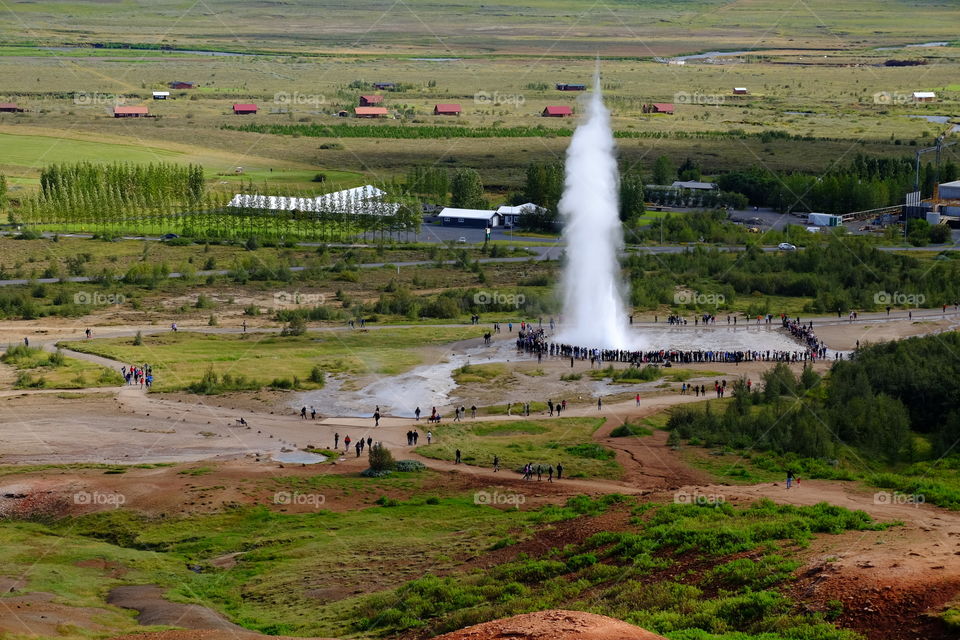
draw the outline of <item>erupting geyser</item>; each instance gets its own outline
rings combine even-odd
[[[598,72],[594,79],[594,89],[589,99],[586,119],[576,128],[567,151],[564,192],[558,207],[565,223],[563,235],[566,253],[566,265],[563,277],[564,312],[560,340],[566,343],[589,347],[620,349],[636,347],[636,339],[630,335],[626,317],[618,257],[623,241],[618,202],[619,178],[613,133],[610,127],[609,112],[603,103]]]

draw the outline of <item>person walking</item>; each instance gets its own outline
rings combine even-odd
[[[316,412],[317,414],[315,407],[311,406],[310,409],[311,420],[315,420],[316,416]]]
[[[432,431],[427,430],[429,431],[427,433],[427,438],[428,444],[429,446],[432,442]]]
[[[345,447],[345,451],[349,451],[350,444],[351,442],[351,438],[347,434],[344,439]]]
[[[602,410],[602,397],[598,397],[597,402],[597,407],[598,411],[601,410]]]
[[[640,406],[640,395],[638,392],[635,397],[635,402],[638,407]]]
[[[419,406],[417,406],[415,410],[415,415],[416,421],[419,421],[420,420],[421,410]]]
[[[460,464],[461,462],[461,451],[460,449],[456,449],[455,454],[455,464]]]
[[[307,410],[305,406],[304,405],[301,409],[300,414],[301,419],[306,419],[306,416]]]
[[[493,471],[495,472],[499,472],[500,462],[499,458],[496,454],[493,459]]]
[[[338,432],[336,432],[334,436],[335,438],[335,443],[334,450],[338,450],[339,442],[340,437]]]
[[[556,467],[557,475],[557,480],[560,480],[562,476],[563,470],[562,462],[561,464],[559,461]]]
[[[373,415],[373,417],[375,421],[375,427],[379,427],[379,420],[380,422],[381,415],[378,408]]]
[[[553,482],[554,469],[552,465],[548,465],[548,482],[551,483]]]
[[[475,404],[471,406],[471,410],[472,418],[474,419],[477,417],[477,413],[478,409]]]
[[[792,486],[794,478],[794,474],[791,469],[787,471],[786,480],[786,488],[789,490]]]

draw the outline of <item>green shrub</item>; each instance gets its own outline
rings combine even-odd
[[[653,432],[648,428],[644,426],[635,424],[628,422],[626,422],[611,431],[611,437],[622,437],[633,436],[637,437],[650,436]]]
[[[415,460],[400,460],[395,462],[395,470],[399,472],[417,472],[426,469],[426,467],[422,462]]]

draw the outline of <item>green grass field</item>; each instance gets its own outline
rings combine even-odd
[[[104,367],[78,359],[43,351],[38,348],[24,348],[21,344],[11,348],[8,344],[7,351],[0,359],[5,364],[14,368],[17,376],[14,387],[24,389],[76,389],[98,387],[117,386],[123,382],[118,373]]]
[[[183,331],[144,336],[142,345],[134,346],[132,337],[64,343],[64,347],[110,358],[126,363],[148,363],[153,365],[156,391],[169,391],[182,389],[200,380],[209,371],[245,378],[256,386],[268,385],[272,380],[298,378],[306,385],[312,369],[317,365],[327,374],[361,374],[368,373],[397,374],[423,363],[424,355],[415,348],[482,336],[482,331],[475,327],[418,327],[374,330],[366,332],[326,330],[312,331],[305,335],[284,337],[274,334],[257,333],[235,334],[200,334]]]
[[[502,422],[447,422],[433,428],[435,439],[434,444],[418,447],[416,451],[426,457],[450,461],[455,459],[455,450],[461,449],[463,463],[476,466],[491,467],[494,455],[499,456],[502,473],[512,474],[529,462],[543,467],[545,479],[547,466],[563,463],[565,477],[620,478],[623,470],[615,461],[613,452],[592,442],[592,435],[605,421],[601,418],[561,418],[557,419],[532,419]]]

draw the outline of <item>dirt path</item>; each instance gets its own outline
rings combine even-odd
[[[130,585],[116,587],[111,590],[107,600],[109,604],[123,608],[136,610],[138,622],[143,626],[158,625],[165,625],[183,627],[189,629],[209,629],[248,633],[250,631],[231,622],[219,613],[201,605],[176,603],[163,598],[164,589],[155,585]]]

